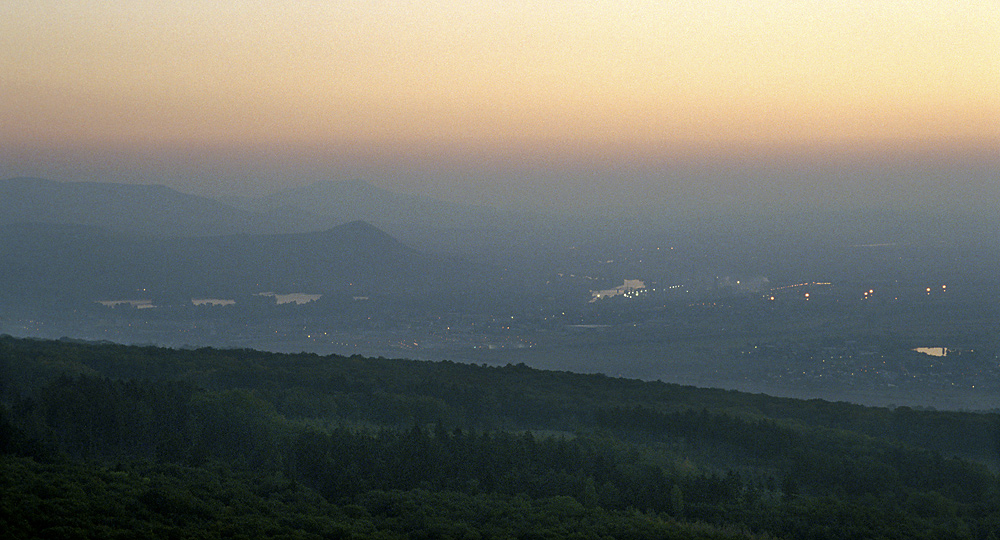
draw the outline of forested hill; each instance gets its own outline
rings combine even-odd
[[[1000,427],[997,414],[878,409],[823,401],[804,401],[606,377],[534,370],[523,365],[495,367],[354,357],[274,354],[248,350],[183,350],[0,337],[0,534],[5,538],[70,537],[493,538],[995,538],[1000,526],[997,467]]]

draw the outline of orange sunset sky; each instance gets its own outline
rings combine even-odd
[[[318,180],[362,178],[382,188],[500,206],[591,204],[613,197],[630,204],[671,198],[776,201],[781,204],[857,204],[935,198],[958,204],[1000,202],[1000,2],[970,0],[468,1],[92,1],[10,0],[0,4],[0,176],[44,176],[56,179],[163,183],[188,192],[258,194]]]

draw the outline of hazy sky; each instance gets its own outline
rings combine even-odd
[[[186,191],[259,193],[321,179],[361,178],[388,189],[497,205],[633,203],[677,199],[724,203],[893,204],[1000,203],[1000,4],[994,0],[895,0],[505,1],[138,1],[6,0],[0,4],[0,176],[39,175],[53,178],[165,183]]]

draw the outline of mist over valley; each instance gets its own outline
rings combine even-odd
[[[952,408],[991,408],[997,406],[997,298],[1000,282],[993,270],[998,259],[997,222],[984,217],[891,212],[869,209],[746,215],[731,213],[619,217],[509,212],[387,192],[362,182],[324,182],[256,199],[218,201],[182,194],[165,187],[14,179],[0,182],[4,210],[0,215],[0,332],[20,336],[157,344],[178,347],[260,348],[273,351],[414,358],[497,365],[524,363],[534,367],[875,404],[905,404]],[[953,353],[940,359],[913,351],[920,347],[945,347]]]

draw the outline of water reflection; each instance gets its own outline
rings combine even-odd
[[[948,349],[944,347],[920,347],[912,349],[912,350],[922,354],[926,354],[931,356],[942,357],[947,356]]]
[[[194,305],[199,306],[207,305],[210,306],[226,306],[235,304],[235,300],[230,299],[208,298],[197,298],[199,299],[192,298],[191,301]]]
[[[277,304],[284,304],[293,303],[301,305],[318,300],[323,294],[292,293],[288,294],[279,294],[272,292],[263,292],[258,294],[258,296],[270,296],[275,298]]]
[[[113,308],[121,306],[130,306],[139,309],[147,309],[156,307],[151,300],[147,300],[113,300],[99,301],[97,302],[107,307]]]

